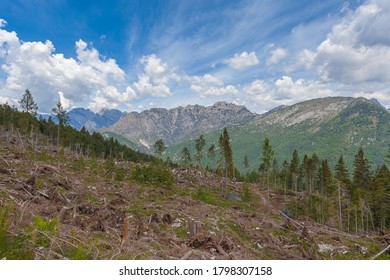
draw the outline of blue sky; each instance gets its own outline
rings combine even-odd
[[[0,101],[17,105],[26,87],[32,92],[42,112],[49,112],[59,99],[68,110],[74,107],[86,107],[98,112],[103,108],[116,108],[127,111],[138,111],[154,107],[170,108],[190,104],[209,105],[221,100],[244,105],[253,111],[261,113],[280,105],[287,105],[309,99],[330,96],[361,96],[378,99],[385,107],[390,107],[390,40],[387,35],[390,30],[390,1],[385,0],[347,1],[333,0],[325,1],[294,1],[274,0],[252,1],[172,1],[85,1],[1,0],[0,19]]]

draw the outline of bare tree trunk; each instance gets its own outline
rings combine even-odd
[[[344,228],[342,226],[342,211],[341,198],[341,194],[340,183],[337,179],[338,192],[339,208],[339,221],[340,229]]]

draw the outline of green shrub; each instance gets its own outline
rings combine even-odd
[[[34,256],[29,236],[23,233],[15,234],[10,234],[8,231],[10,230],[11,222],[9,216],[13,209],[11,204],[5,207],[0,207],[0,259],[5,258],[8,260],[34,259]]]
[[[133,179],[139,182],[150,184],[156,184],[160,186],[169,187],[173,186],[173,176],[170,171],[169,168],[161,164],[149,164],[151,165],[136,166],[132,171],[131,175]]]

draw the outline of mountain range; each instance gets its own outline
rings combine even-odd
[[[257,116],[244,107],[224,102],[218,102],[211,106],[189,105],[185,107],[180,107],[168,110],[159,108],[147,110],[140,113],[136,112],[131,112],[110,127],[102,129],[102,132],[112,136],[119,135],[126,138],[132,142],[142,150],[148,152],[152,152],[153,144],[159,139],[163,139],[164,143],[169,146],[188,140],[196,138],[201,134],[205,134],[228,127],[241,125],[247,123]]]
[[[248,122],[240,126],[230,127],[229,131],[234,157],[235,164],[240,170],[244,170],[244,157],[247,156],[251,165],[250,170],[259,168],[263,140],[268,136],[280,165],[283,160],[290,160],[293,152],[296,148],[301,155],[316,153],[320,158],[327,159],[334,165],[340,155],[344,156],[349,167],[351,168],[354,157],[359,147],[363,148],[370,162],[374,165],[383,163],[390,141],[390,113],[382,107],[364,98],[331,97],[301,102],[291,106],[282,106],[264,114],[258,115]],[[187,141],[168,148],[167,155],[175,161],[180,161],[180,152],[184,147],[188,147],[195,154],[194,141]],[[207,145],[217,145],[221,130],[205,135]]]
[[[80,108],[70,111],[71,124],[79,130],[83,125],[90,131],[97,130],[107,137],[112,137],[136,150],[152,153],[154,142],[161,138],[168,147],[164,157],[170,157],[173,161],[180,162],[180,152],[186,146],[194,156],[195,152],[195,139],[203,134],[206,140],[206,149],[214,143],[218,148],[218,140],[223,128],[228,127],[233,150],[235,165],[241,170],[245,170],[243,162],[244,157],[248,157],[250,164],[249,169],[257,169],[260,163],[261,147],[265,137],[269,138],[274,149],[279,163],[290,159],[292,153],[296,148],[302,155],[315,153],[321,158],[326,158],[333,164],[342,154],[351,168],[353,159],[359,147],[363,147],[372,165],[381,164],[390,142],[390,113],[376,99],[368,100],[364,98],[340,97],[328,97],[301,102],[290,106],[281,106],[262,114],[256,114],[249,111],[246,107],[224,102],[219,102],[209,106],[191,105],[169,109],[156,108],[140,112],[123,113],[117,110],[106,110],[97,115],[89,110]],[[204,157],[203,165],[214,164]]]
[[[69,124],[76,129],[79,130],[84,127],[90,132],[94,131],[101,128],[110,126],[114,124],[127,114],[126,112],[122,112],[118,110],[114,109],[104,109],[97,113],[95,113],[89,109],[81,108],[73,108],[68,112],[69,120]],[[50,116],[56,124],[57,123],[57,119],[54,115],[48,114],[40,114],[38,118],[48,119]]]

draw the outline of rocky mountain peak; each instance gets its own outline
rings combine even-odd
[[[148,150],[152,147],[154,142],[159,139],[163,139],[165,143],[169,145],[197,137],[202,134],[221,129],[226,126],[239,125],[244,124],[251,120],[256,116],[243,106],[232,104],[225,102],[219,102],[210,106],[192,105],[170,109],[156,108],[144,111],[140,113],[132,112],[128,114],[112,126],[101,131],[110,132],[123,136],[137,144],[144,147]]]

